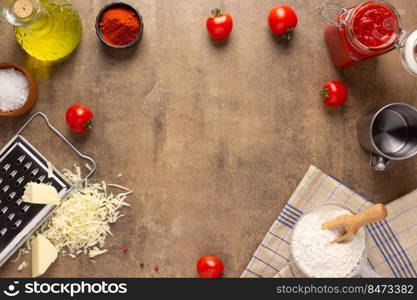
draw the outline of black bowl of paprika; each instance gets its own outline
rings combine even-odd
[[[144,26],[142,17],[138,10],[128,4],[121,2],[116,2],[105,6],[100,11],[96,19],[96,32],[101,42],[108,47],[116,49],[124,49],[129,48],[137,44],[141,38]]]

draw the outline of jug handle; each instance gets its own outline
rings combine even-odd
[[[339,22],[335,22],[336,16],[333,16],[333,18],[329,17],[326,13],[326,11],[335,11],[339,12],[339,16],[341,14],[346,14],[348,10],[341,5],[335,2],[330,0],[330,1],[323,2],[320,6],[316,8],[321,19],[330,24],[336,27],[340,27],[340,24],[344,24],[345,23],[347,18],[340,19]]]
[[[389,159],[377,155],[373,153],[371,153],[370,164],[375,170],[380,171],[384,171],[387,167],[390,161],[389,160]]]
[[[365,278],[382,278],[382,276],[375,271],[372,267],[367,264],[365,264],[359,271],[359,273],[360,277]]]

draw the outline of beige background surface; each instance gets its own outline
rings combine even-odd
[[[381,58],[341,71],[336,70],[329,61],[323,37],[324,24],[315,11],[321,0],[272,1],[238,0],[217,1],[195,0],[154,0],[128,1],[142,12],[145,25],[143,39],[135,49],[120,52],[106,49],[98,42],[94,28],[96,14],[107,1],[72,0],[83,20],[84,32],[81,44],[75,54],[66,61],[56,66],[48,66],[27,57],[15,42],[11,27],[4,20],[0,21],[1,42],[0,60],[14,62],[27,66],[37,77],[40,88],[40,99],[33,111],[41,111],[80,148],[98,160],[98,169],[93,180],[119,183],[136,190],[125,218],[113,226],[114,237],[108,239],[109,254],[96,258],[97,264],[90,264],[85,256],[75,260],[61,257],[48,271],[47,276],[162,276],[196,276],[195,265],[200,256],[209,253],[219,256],[225,261],[225,276],[239,276],[265,233],[311,163],[336,176],[373,200],[387,202],[416,188],[416,159],[392,164],[385,173],[376,173],[368,165],[369,158],[356,141],[356,122],[361,116],[387,103],[398,101],[416,104],[417,80],[402,69],[399,52],[393,52]],[[270,8],[279,3],[289,3],[297,12],[299,20],[295,38],[290,44],[279,44],[268,31],[266,17]],[[235,27],[230,38],[226,43],[214,43],[207,35],[204,23],[210,9],[217,5],[233,15]],[[95,113],[94,128],[89,135],[74,137],[66,128],[64,119],[66,108],[75,103],[82,103],[91,107]],[[327,80],[342,79],[348,86],[350,94],[347,105],[341,109],[327,109],[320,103],[319,90]],[[29,140],[42,145],[53,163],[72,165],[64,146],[54,143],[43,124],[39,123],[28,135]],[[410,0],[395,0],[395,6],[405,10],[404,28],[417,29],[417,2]],[[5,144],[25,121],[26,116],[15,119],[0,119],[0,144]],[[0,270],[0,276],[29,276],[29,268],[19,274],[16,264],[8,263]],[[128,253],[121,253],[120,247],[129,247]],[[153,270],[154,265],[160,266],[159,273]]]

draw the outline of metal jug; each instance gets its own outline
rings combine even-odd
[[[410,158],[417,154],[417,109],[409,104],[401,103],[392,103],[364,117],[358,124],[358,139],[363,148],[371,153],[371,159],[370,163],[377,171],[381,171],[385,170],[390,160],[402,160]]]

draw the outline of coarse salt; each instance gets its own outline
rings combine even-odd
[[[23,73],[13,68],[8,68],[6,69],[0,69],[0,110],[4,112],[9,112],[18,109],[23,106],[28,96],[29,91],[29,87],[27,79]]]
[[[312,210],[301,217],[296,226],[293,233],[292,244],[292,250],[294,258],[297,264],[305,273],[308,277],[350,277],[354,271],[358,268],[365,251],[365,231],[361,227],[354,236],[344,243],[332,243],[333,240],[341,234],[340,230],[328,229],[330,230],[322,230],[321,225],[325,222],[345,214],[351,214],[348,210],[334,206],[323,206]]]

